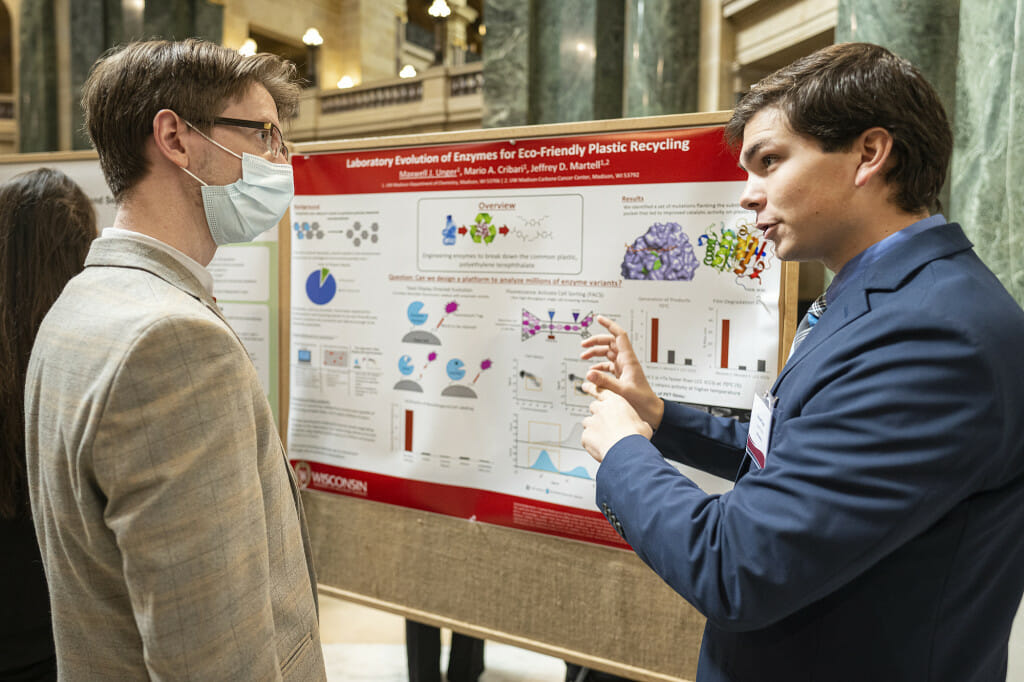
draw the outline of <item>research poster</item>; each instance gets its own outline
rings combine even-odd
[[[223,314],[243,343],[252,360],[275,416],[279,415],[278,376],[278,230],[275,226],[250,243],[220,247],[212,261],[207,266],[214,280],[214,295]],[[113,225],[117,210],[117,206],[104,178],[95,153],[75,152],[69,154],[55,153],[51,159],[43,155],[32,155],[33,160],[23,161],[17,154],[0,158],[0,183],[20,173],[46,167],[58,169],[77,183],[93,203],[99,230]]]
[[[724,144],[720,127],[619,132],[309,154],[294,157],[296,196],[291,209],[291,302],[289,454],[304,487],[613,546],[625,546],[594,506],[596,463],[581,447],[582,422],[591,399],[580,390],[590,363],[579,359],[581,340],[602,332],[596,316],[611,317],[627,329],[652,386],[663,397],[725,412],[749,410],[755,389],[764,389],[777,372],[781,268],[747,212],[737,205],[745,176]],[[686,469],[709,492],[725,491],[729,483]]]

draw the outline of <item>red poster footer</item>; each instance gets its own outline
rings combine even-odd
[[[355,470],[302,460],[291,460],[301,488],[328,492],[484,522],[507,527],[537,532],[619,548],[630,549],[599,512],[572,508],[505,494],[458,486],[424,482]]]

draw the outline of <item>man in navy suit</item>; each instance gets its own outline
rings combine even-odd
[[[749,177],[739,202],[757,215],[757,225],[784,260],[819,260],[837,274],[810,331],[794,351],[767,395],[757,397],[749,426],[660,400],[650,388],[622,327],[601,318],[608,332],[586,340],[583,358],[602,358],[586,376],[593,401],[582,443],[599,462],[596,503],[645,563],[708,618],[697,675],[699,681],[1005,680],[1009,631],[1024,588],[1024,352],[1024,312],[976,255],[960,227],[935,212],[952,150],[951,131],[936,93],[912,64],[875,45],[845,44],[827,47],[763,79],[742,99],[725,131]],[[709,496],[665,461],[663,456],[735,480],[733,491]]]

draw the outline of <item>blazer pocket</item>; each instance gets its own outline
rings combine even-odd
[[[286,677],[297,662],[305,656],[312,644],[312,639],[310,634],[306,633],[300,641],[287,656],[281,665],[281,673],[283,677]]]

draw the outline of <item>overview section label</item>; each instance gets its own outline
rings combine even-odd
[[[422,198],[418,201],[417,222],[418,251],[417,266],[420,271],[511,273],[534,272],[541,274],[578,274],[582,267],[583,223],[583,196],[579,194],[558,194],[518,195]]]

